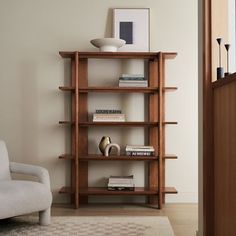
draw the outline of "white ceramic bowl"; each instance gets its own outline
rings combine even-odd
[[[101,52],[116,52],[118,48],[119,48],[125,44],[126,43],[125,40],[114,38],[97,38],[99,39],[94,39],[90,41],[92,45],[99,48]]]

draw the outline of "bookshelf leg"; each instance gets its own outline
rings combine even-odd
[[[86,188],[84,189],[88,188],[88,162],[80,162],[79,169],[79,188]],[[88,196],[80,196],[79,194],[78,198],[79,196],[79,204],[87,204],[88,202]]]
[[[150,162],[149,165],[149,188],[152,189],[158,189],[158,162]],[[149,204],[158,204],[158,193],[157,195],[149,196]]]
[[[148,203],[154,205],[158,205],[158,196],[149,196]]]

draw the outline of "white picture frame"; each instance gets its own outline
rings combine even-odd
[[[145,52],[149,52],[150,50],[150,8],[113,8],[113,38],[120,38],[125,40],[126,44],[117,51]]]

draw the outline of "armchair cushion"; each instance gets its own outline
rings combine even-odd
[[[26,214],[37,211],[41,211],[46,209],[50,207],[52,200],[52,196],[47,186],[41,183],[29,181],[9,180],[10,181],[0,181],[0,219]]]

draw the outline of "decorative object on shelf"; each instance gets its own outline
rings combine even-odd
[[[230,44],[225,44],[225,48],[227,52],[227,73],[226,71],[224,75],[226,76],[230,74],[229,69],[229,52]]]
[[[116,155],[119,156],[120,154],[120,146],[118,144],[114,143],[109,143],[111,144],[106,145],[105,150],[105,156],[109,157],[107,156],[109,156],[109,152],[111,151],[113,147],[115,147],[117,151]]]
[[[219,67],[217,67],[217,80],[223,78],[224,76],[224,70],[222,66],[221,68],[221,46],[222,38],[218,38],[215,40],[217,40],[219,47]]]
[[[127,8],[129,9],[121,8],[114,8],[113,11],[113,37],[123,39],[127,42],[119,51],[136,51],[145,52],[149,51],[149,36],[150,32],[149,28],[150,16],[150,8]]]
[[[107,145],[111,143],[111,138],[108,136],[103,136],[99,144],[99,148],[102,154],[105,155],[105,149]]]
[[[126,42],[125,41],[125,40],[117,38],[98,38],[90,41],[93,46],[98,47],[101,52],[116,52],[118,48],[122,47]]]

